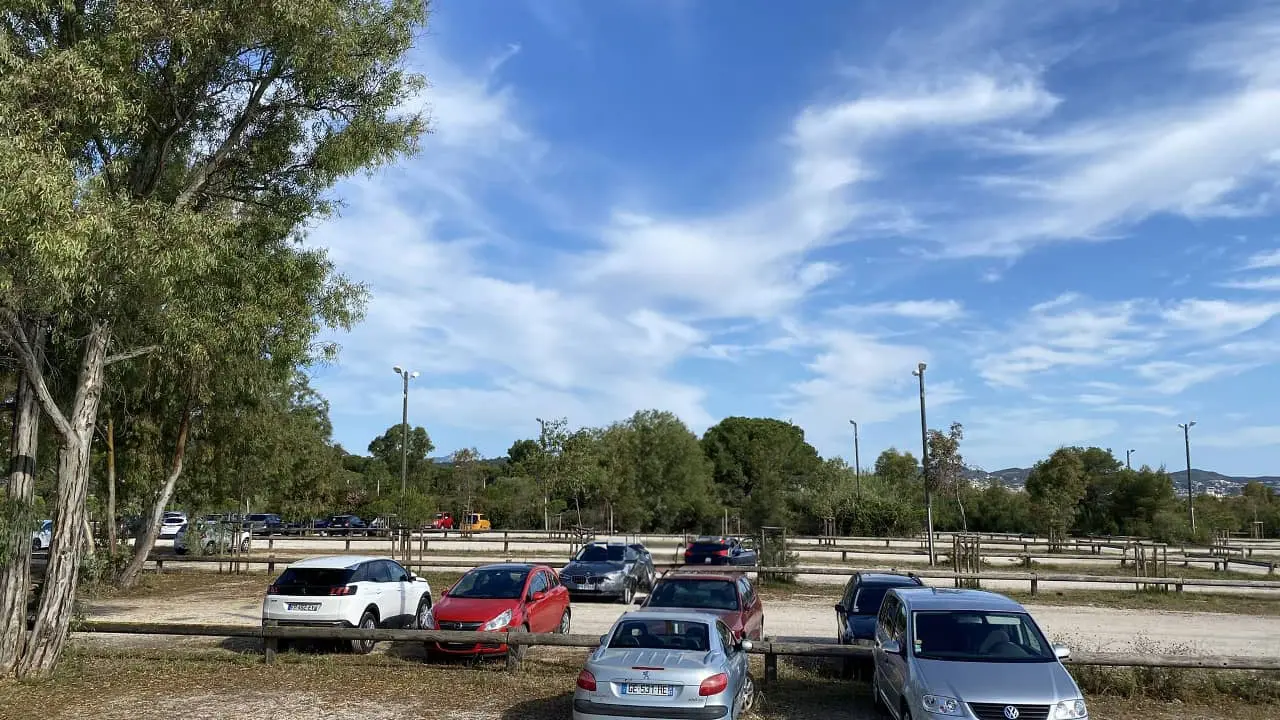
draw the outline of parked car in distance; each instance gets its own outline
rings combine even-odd
[[[285,524],[278,515],[267,513],[256,513],[245,516],[243,523],[244,529],[256,535],[284,534],[285,530]]]
[[[747,656],[752,641],[735,639],[726,624],[713,614],[664,610],[641,610],[623,614],[601,641],[601,646],[590,654],[577,680],[572,713],[573,720],[615,720],[620,717],[645,718],[720,718],[736,720],[750,712],[756,694]]]
[[[248,552],[250,548],[250,534],[240,529],[240,524],[202,520],[197,522],[200,532],[199,544],[204,554],[210,555],[230,552],[238,544],[240,552]],[[190,524],[183,524],[174,536],[173,546],[175,554],[184,555],[189,554],[191,529]]]
[[[757,550],[747,547],[740,538],[720,536],[702,536],[695,539],[686,549],[684,555],[685,564],[736,565],[754,566],[758,564]]]
[[[360,534],[367,534],[368,527],[365,521],[354,515],[345,514],[332,516],[329,520],[325,529],[328,535],[337,535],[342,536]]]
[[[1033,618],[1021,605],[1002,595],[979,590],[926,588],[894,588],[885,595],[877,620],[872,686],[874,703],[897,720],[950,716],[983,720],[1088,720],[1088,711],[1082,694],[1060,660],[1069,657],[1068,648],[1052,646]]]
[[[32,551],[38,551],[43,550],[48,548],[51,542],[52,530],[52,520],[43,520],[37,530],[33,531],[32,538]]]
[[[523,632],[568,634],[571,624],[570,594],[560,583],[554,570],[548,566],[518,563],[502,563],[482,566],[469,571],[441,595],[430,613],[428,629],[466,631]],[[524,648],[511,648],[503,644],[461,642],[437,643],[426,643],[427,653],[466,655],[523,654]]]
[[[842,644],[871,644],[875,638],[876,622],[882,600],[890,589],[897,587],[916,587],[923,586],[922,580],[913,574],[904,574],[884,572],[859,572],[852,576],[845,587],[841,601],[833,607],[836,614],[838,642]]]
[[[464,518],[461,530],[472,532],[483,532],[490,531],[492,527],[490,520],[482,513],[469,513]]]
[[[591,542],[582,546],[572,559],[559,573],[560,580],[572,595],[616,598],[627,604],[631,603],[637,590],[651,588],[657,573],[647,552],[643,555],[632,546],[621,542]]]
[[[188,520],[186,513],[175,511],[168,511],[163,514],[159,537],[163,539],[170,539],[176,536],[181,528],[187,524]]]
[[[763,636],[764,618],[763,604],[750,580],[745,574],[737,572],[720,573],[688,571],[684,572],[670,572],[659,578],[642,604],[642,609],[686,610],[713,614],[726,624],[737,639],[761,640]]]
[[[454,528],[454,519],[451,513],[445,512],[437,512],[428,526],[429,529],[440,530],[448,530]]]
[[[263,625],[363,628],[406,628],[421,629],[429,627],[433,596],[428,581],[409,571],[391,558],[343,555],[311,558],[290,565],[269,587],[262,606]],[[372,651],[375,641],[353,640],[351,644],[353,651],[364,654]]]

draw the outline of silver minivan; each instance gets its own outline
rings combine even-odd
[[[877,620],[874,645],[873,697],[878,707],[898,720],[923,720],[940,716],[978,720],[1087,720],[1088,712],[1081,692],[1061,661],[1069,656],[1068,648],[1052,646],[1025,608],[1005,596],[985,591],[920,587],[893,589],[884,597]]]

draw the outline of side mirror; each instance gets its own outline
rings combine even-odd
[[[537,591],[530,594],[529,599],[532,602],[536,602],[544,599],[548,594],[544,591]]]
[[[884,653],[892,655],[899,655],[903,653],[903,649],[898,641],[890,639],[881,643],[880,648]]]
[[[843,605],[839,604],[835,604],[833,607],[836,613],[843,613],[844,609]]]
[[[1057,645],[1059,646],[1054,646],[1054,652],[1057,659],[1061,660],[1070,659],[1070,649],[1065,646]]]
[[[750,652],[754,646],[751,640],[742,639],[744,640],[739,641],[738,646],[739,650],[746,652]]]
[[[609,639],[609,634],[605,634],[600,636],[599,641],[600,646],[604,646],[608,643]]]

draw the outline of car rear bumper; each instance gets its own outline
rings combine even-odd
[[[708,705],[700,708],[664,707],[602,703],[584,699],[575,699],[573,707],[573,720],[612,720],[616,718],[630,718],[646,720],[716,720],[729,716],[729,707],[720,705]]]
[[[282,627],[306,627],[329,628],[352,628],[357,627],[347,620],[330,616],[326,617],[309,618],[304,620],[295,617],[285,618],[268,617],[263,617],[263,626],[272,625]]]

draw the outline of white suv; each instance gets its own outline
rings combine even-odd
[[[389,558],[343,555],[307,559],[290,565],[270,587],[264,600],[262,611],[263,625],[365,628],[426,628],[430,626],[431,590],[428,582]],[[371,653],[375,641],[351,641],[352,650],[361,653]]]

